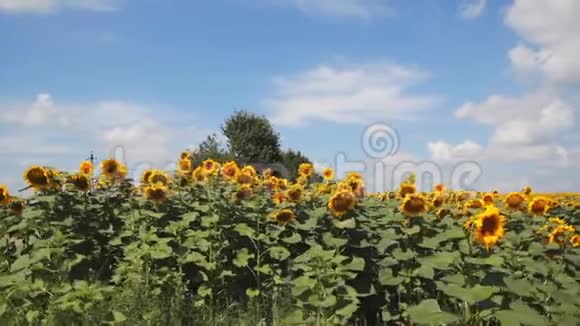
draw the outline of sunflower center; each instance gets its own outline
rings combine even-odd
[[[515,208],[519,207],[524,200],[520,195],[513,195],[507,198],[507,203],[511,208]]]
[[[48,178],[45,172],[41,169],[31,169],[27,174],[27,178],[32,184],[37,185],[46,185],[49,183]]]
[[[293,217],[293,214],[290,212],[282,211],[284,212],[280,212],[277,216],[277,220],[281,222],[286,222],[290,221]]]
[[[333,202],[333,206],[336,211],[343,212],[348,210],[351,208],[354,201],[353,197],[348,193],[342,193],[335,197]]]
[[[405,210],[406,211],[412,213],[419,213],[423,211],[425,206],[425,203],[423,199],[419,198],[411,198],[406,201],[404,206]]]
[[[499,225],[499,218],[496,216],[491,216],[487,217],[484,217],[482,223],[481,229],[481,233],[486,234],[494,234],[497,229],[498,229]]]

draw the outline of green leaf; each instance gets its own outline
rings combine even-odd
[[[356,227],[356,223],[354,219],[352,218],[344,220],[338,220],[334,219],[334,224],[337,228],[342,229],[353,229]]]
[[[528,280],[524,279],[516,279],[512,277],[505,277],[504,280],[507,289],[513,293],[519,296],[526,297],[534,297],[534,294],[536,294],[536,290],[534,286]]]
[[[460,318],[448,312],[442,312],[437,301],[433,299],[429,299],[420,303],[419,305],[407,308],[407,311],[413,322],[420,324],[446,324],[457,321]]]
[[[363,258],[357,257],[353,257],[352,261],[349,263],[343,266],[344,269],[352,271],[360,271],[364,270],[365,264],[365,262]]]
[[[247,289],[246,291],[246,295],[250,298],[254,298],[260,295],[260,291],[256,289]]]
[[[199,214],[198,212],[188,212],[190,213],[186,213],[182,215],[181,214],[181,219],[186,222],[191,222],[195,221]]]
[[[142,210],[141,213],[146,216],[148,216],[159,219],[165,215],[164,213],[156,212],[149,210]]]
[[[409,260],[415,257],[415,252],[414,252],[411,250],[404,252],[399,248],[397,248],[393,250],[392,255],[396,260],[400,261],[404,261]]]
[[[301,241],[302,241],[302,237],[298,233],[294,233],[289,237],[283,239],[283,241],[289,244],[295,244]]]
[[[279,261],[283,261],[287,259],[291,254],[289,250],[284,247],[278,246],[276,247],[271,247],[269,251],[270,256],[274,259]]]
[[[292,294],[295,296],[299,296],[305,291],[309,289],[313,289],[316,285],[316,280],[312,279],[307,276],[300,276],[293,280]]]
[[[431,256],[423,257],[419,259],[422,265],[427,265],[437,269],[445,270],[450,268],[452,265],[457,264],[460,260],[460,254],[454,251],[452,252],[439,252]]]
[[[466,238],[466,236],[465,232],[461,229],[457,228],[453,228],[453,229],[448,230],[441,233],[437,236],[437,239],[441,242],[447,241],[449,240],[462,239]]]
[[[488,265],[496,267],[501,267],[504,262],[504,260],[501,256],[495,255],[484,258],[479,258],[467,257],[466,256],[465,261],[476,265]]]
[[[331,236],[333,235],[329,232],[325,232],[327,233],[324,233],[323,238],[324,243],[328,245],[333,247],[340,248],[344,246],[344,245],[348,243],[348,239],[342,239]]]
[[[382,285],[391,286],[396,286],[400,284],[404,281],[404,278],[400,276],[393,276],[392,271],[389,269],[381,269],[379,273],[379,281]]]
[[[151,247],[149,253],[152,259],[165,259],[169,257],[170,257],[173,252],[172,248],[167,245],[166,243],[160,242]]]
[[[112,312],[113,321],[116,322],[122,322],[127,320],[127,317],[122,313],[118,311],[112,311],[111,314]]]
[[[255,233],[254,229],[253,229],[246,224],[244,223],[239,223],[234,227],[234,231],[243,236],[245,236],[254,239],[255,237]]]
[[[410,228],[404,228],[403,231],[405,233],[408,235],[413,235],[418,233],[422,230],[421,229],[418,225],[416,225]]]
[[[416,276],[420,276],[427,279],[433,279],[435,273],[433,268],[431,266],[427,265],[421,265],[421,266],[413,271],[413,275]]]
[[[28,268],[32,263],[28,254],[24,254],[26,255],[19,256],[14,262],[11,266],[10,271],[10,272],[14,272],[22,270]]]
[[[484,286],[476,285],[471,288],[465,288],[459,285],[455,284],[447,284],[438,288],[449,296],[455,297],[463,301],[465,301],[471,304],[474,304],[487,299],[500,290],[495,287]]]
[[[508,326],[512,325],[517,326],[524,325],[539,326],[548,325],[547,320],[541,315],[531,309],[527,310],[513,310],[501,310],[494,313],[494,316],[500,321],[502,326]]]
[[[255,257],[255,255],[254,254],[250,254],[247,248],[242,248],[238,253],[236,257],[233,262],[236,266],[240,267],[244,267],[248,266],[249,260]]]

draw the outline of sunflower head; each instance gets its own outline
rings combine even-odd
[[[279,190],[283,190],[287,189],[288,185],[288,180],[285,178],[278,178],[277,183],[277,187]]]
[[[438,194],[432,199],[432,203],[433,207],[437,207],[435,208],[442,206],[444,202],[444,199],[442,195]]]
[[[76,174],[71,176],[70,178],[70,182],[74,187],[76,189],[80,191],[87,191],[90,189],[91,183],[90,177],[86,174],[82,173],[78,173]]]
[[[166,172],[159,170],[154,170],[151,174],[148,179],[151,184],[159,183],[166,187],[170,185],[171,180],[169,176]]]
[[[546,214],[550,207],[550,200],[544,197],[537,197],[532,200],[528,205],[528,212],[533,215],[541,215]]]
[[[484,207],[485,205],[484,201],[480,199],[475,199],[471,200],[467,203],[467,207],[473,209],[479,209]]]
[[[571,239],[575,232],[575,228],[573,226],[564,224],[565,225],[560,225],[554,228],[549,235],[548,240],[549,244],[555,243],[561,245],[565,243],[567,239]]]
[[[302,186],[306,186],[308,183],[308,177],[303,176],[299,176],[296,181],[296,183],[302,185]]]
[[[436,184],[434,187],[434,192],[444,192],[446,189],[446,187],[442,184]]]
[[[0,185],[0,205],[3,205],[9,203],[11,198],[7,187],[4,185]]]
[[[229,181],[235,180],[240,173],[240,169],[235,161],[229,161],[222,165],[221,170],[220,172],[223,178]]]
[[[329,200],[328,207],[331,212],[335,217],[340,218],[344,216],[349,211],[353,210],[356,205],[357,200],[355,194],[350,190],[340,190],[333,194]]]
[[[403,201],[400,207],[400,211],[404,213],[405,215],[410,216],[416,216],[421,214],[427,211],[427,201],[422,195],[418,194],[408,194]]]
[[[460,202],[466,201],[472,198],[472,194],[468,192],[461,192],[456,198],[457,201]]]
[[[250,165],[246,165],[241,169],[241,173],[244,174],[251,176],[252,178],[256,177],[257,174],[255,169],[254,167]]]
[[[475,229],[473,232],[473,237],[474,241],[479,243],[485,247],[488,250],[498,242],[503,237],[504,233],[505,218],[501,213],[499,209],[495,207],[488,207],[485,211],[474,217],[473,225],[475,225]]]
[[[416,192],[416,185],[413,183],[401,183],[399,189],[398,194],[401,199],[404,199],[407,195],[412,194]]]
[[[526,195],[526,196],[531,194],[532,190],[532,188],[528,185],[526,186],[522,189],[522,193]]]
[[[446,216],[450,214],[451,212],[450,210],[445,208],[442,208],[437,210],[435,215],[440,219],[441,219]]]
[[[94,171],[94,167],[92,162],[88,160],[87,160],[80,162],[79,171],[82,173],[88,175],[92,175]]]
[[[202,166],[197,166],[192,173],[192,177],[195,182],[197,182],[201,183],[206,181],[207,179],[207,175],[206,175]]]
[[[302,198],[304,190],[304,189],[303,185],[299,184],[295,184],[291,186],[290,186],[286,192],[286,197],[287,197],[289,201],[295,202],[299,202]]]
[[[275,205],[279,205],[287,200],[286,194],[282,192],[274,192],[272,195],[272,200]]]
[[[333,169],[331,168],[325,168],[322,172],[323,179],[327,181],[334,179],[335,174]]]
[[[50,184],[50,179],[46,169],[40,166],[35,165],[28,168],[24,174],[24,179],[28,185],[36,189],[40,189],[48,187]]]
[[[573,247],[580,247],[580,234],[576,234],[571,237],[570,242]]]
[[[292,210],[288,209],[284,209],[274,212],[271,216],[271,218],[275,221],[282,225],[292,223],[296,220],[296,216],[294,212]]]
[[[100,164],[100,169],[102,174],[110,178],[113,178],[118,176],[122,163],[115,159],[108,159],[103,161]]]
[[[164,201],[168,198],[169,192],[168,187],[160,183],[154,183],[152,184],[146,185],[144,189],[144,194],[146,198],[157,203],[160,203]]]
[[[314,168],[312,164],[308,163],[301,163],[298,168],[298,175],[306,178],[311,176],[314,172]]]
[[[354,171],[352,171],[347,173],[345,179],[349,180],[350,179],[358,179],[362,180],[363,178],[362,174],[358,172]]]
[[[256,181],[256,176],[246,169],[247,170],[242,169],[242,170],[238,175],[236,179],[236,182],[239,184],[254,184]]]
[[[179,160],[178,165],[178,173],[182,175],[186,175],[192,172],[192,160],[187,157]]]
[[[150,183],[150,179],[153,174],[156,171],[153,169],[146,169],[142,174],[141,178],[141,182],[142,184],[146,184]]]
[[[494,196],[495,195],[487,193],[489,194],[484,194],[482,198],[483,201],[486,207],[487,206],[493,205],[494,201]]]
[[[219,163],[212,159],[208,159],[204,161],[203,161],[201,165],[202,168],[205,174],[208,176],[216,174],[219,169]]]
[[[238,190],[235,194],[234,192],[234,198],[236,201],[240,201],[249,199],[252,193],[252,189],[251,185],[247,184],[243,184],[241,185],[240,185]]]
[[[521,193],[513,192],[511,193],[510,193],[506,196],[504,201],[506,206],[511,209],[519,209],[525,200],[525,198]]]
[[[194,156],[191,155],[193,154],[187,151],[185,151],[180,154],[180,160],[189,159],[190,159]]]

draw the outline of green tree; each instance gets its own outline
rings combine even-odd
[[[275,132],[269,121],[264,117],[245,111],[236,111],[232,116],[227,119],[221,129],[224,135],[228,140],[228,146],[229,152],[240,164],[271,163],[275,163],[280,162],[282,157],[280,147],[279,133]]]
[[[221,163],[233,159],[232,155],[221,145],[217,139],[217,134],[213,133],[206,138],[203,142],[199,144],[194,156],[193,161],[194,166],[199,166],[204,160],[209,159],[213,159]]]

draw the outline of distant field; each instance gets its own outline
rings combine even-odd
[[[391,193],[367,194],[361,176],[354,172],[337,181],[331,168],[322,172],[323,182],[312,182],[313,166],[302,164],[295,182],[271,176],[269,171],[256,171],[253,167],[207,160],[195,168],[188,153],[183,153],[176,172],[146,170],[138,184],[127,179],[127,168],[115,160],[102,161],[97,174],[91,162],[82,162],[77,173],[72,174],[34,165],[23,174],[35,195],[25,199],[13,196],[16,191],[0,185],[0,320],[2,325],[346,325],[398,325],[423,324],[492,325],[579,325],[580,319],[580,193],[536,194],[530,186],[513,193],[452,191],[438,184],[432,192],[418,193],[412,176]]]

